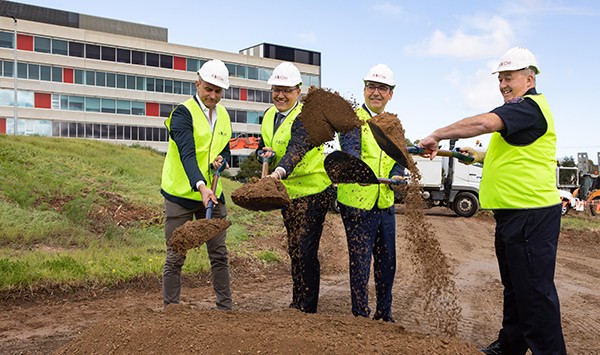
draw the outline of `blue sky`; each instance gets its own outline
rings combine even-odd
[[[558,157],[577,156],[577,152],[585,152],[596,163],[600,145],[600,115],[594,102],[600,99],[600,92],[594,78],[600,59],[600,2],[592,0],[452,1],[408,1],[390,0],[352,1],[320,0],[291,1],[233,0],[208,2],[183,0],[171,2],[148,0],[142,2],[106,0],[75,0],[27,1],[19,2],[169,28],[169,42],[236,53],[241,49],[265,42],[319,51],[322,55],[322,85],[340,92],[344,96],[362,101],[362,78],[371,66],[384,62],[394,71],[398,85],[386,110],[400,117],[409,140],[421,139],[435,129],[465,117],[490,110],[502,104],[495,75],[490,75],[500,57],[509,47],[525,45],[537,56],[541,72],[537,82],[537,89],[546,95],[555,118],[558,137]],[[461,141],[461,146],[474,145],[475,139]],[[485,145],[490,136],[481,136]]]

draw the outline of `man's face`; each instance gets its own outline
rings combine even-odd
[[[222,96],[223,89],[220,87],[209,83],[202,80],[197,80],[196,85],[199,97],[202,102],[206,107],[210,109],[214,109],[219,101],[221,100]]]
[[[294,106],[300,95],[300,88],[297,86],[292,87],[280,86],[272,86],[271,90],[272,94],[272,99],[276,107],[279,112],[284,112],[290,110]]]
[[[531,88],[535,86],[535,80],[534,75],[528,68],[523,70],[498,72],[499,88],[505,103],[517,97],[521,97]]]
[[[365,102],[368,108],[375,113],[379,114],[383,112],[388,101],[392,98],[393,94],[393,90],[390,86],[380,83],[368,81],[365,82],[364,93]]]

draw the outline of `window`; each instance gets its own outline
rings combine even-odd
[[[29,64],[28,67],[28,78],[32,80],[39,80],[39,75],[40,77],[39,70],[40,72],[39,65],[35,64]]]
[[[52,81],[55,82],[62,82],[63,80],[63,72],[62,67],[57,67],[53,66],[52,69]]]
[[[160,116],[163,117],[169,117],[170,114],[173,109],[173,105],[169,104],[160,104]]]
[[[173,56],[169,55],[160,54],[160,66],[161,68],[165,68],[172,69],[173,67]]]
[[[246,111],[242,111],[238,110],[236,114],[236,122],[241,123],[246,123],[247,121],[247,113]]]
[[[236,87],[233,87],[232,90],[232,99],[235,100],[239,100],[240,98],[240,89]]]
[[[255,90],[249,89],[247,91],[247,101],[254,102],[255,100]]]
[[[162,79],[157,79],[159,78],[155,79],[155,91],[158,92],[164,92],[164,80]]]
[[[51,53],[51,39],[49,38],[39,37],[35,37],[34,40],[34,49],[36,52],[47,53]]]
[[[63,110],[69,110],[69,96],[67,95],[60,95],[60,109]]]
[[[123,89],[126,88],[126,75],[121,74],[117,74],[116,77],[116,87],[119,88]]]
[[[101,101],[102,105],[101,106],[101,112],[106,113],[115,113],[116,111],[116,103],[114,99],[104,99],[104,97]]]
[[[235,76],[241,78],[247,78],[248,76],[248,67],[246,66],[240,65],[236,65],[236,72]]]
[[[136,89],[135,84],[136,86],[136,80],[135,76],[129,75],[127,75],[127,89],[131,90],[135,90]]]
[[[146,65],[148,66],[159,67],[159,54],[155,53],[149,53],[146,53]]]
[[[84,109],[84,98],[80,96],[69,96],[68,99],[68,108],[69,110],[78,111],[83,111]]]
[[[145,65],[146,63],[145,57],[145,53],[140,51],[136,51],[135,50],[131,51],[131,62],[132,64]]]
[[[131,113],[131,101],[121,100],[117,100],[117,113],[120,114],[125,114],[130,115]]]
[[[85,81],[86,85],[91,85],[91,86],[95,85],[95,72],[89,70],[85,72]]]
[[[85,75],[84,77],[85,71],[79,69],[75,69],[74,72],[74,82],[77,84],[84,84],[85,82]]]
[[[131,51],[129,50],[117,48],[117,62],[124,63],[131,63]]]
[[[51,67],[49,66],[41,65],[40,68],[40,79],[44,81],[51,81]]]
[[[79,57],[83,58],[84,56],[84,45],[83,43],[75,42],[69,42],[69,56]]]
[[[14,37],[14,33],[10,32],[8,32],[0,31],[0,48],[14,48],[13,43]]]
[[[96,72],[96,86],[102,86],[102,87],[106,86],[106,73],[104,72]]]
[[[182,85],[183,88],[182,93],[185,95],[191,95],[191,83],[189,82],[183,82]]]
[[[132,127],[131,128],[131,140],[138,140],[138,127],[134,127],[136,126]]]
[[[101,56],[102,60],[107,61],[112,61],[114,62],[116,58],[116,48],[112,47],[101,46]]]
[[[167,93],[173,93],[173,80],[164,80],[164,92]]]
[[[259,76],[258,75],[258,68],[256,67],[248,67],[248,79],[258,80]]]
[[[100,45],[86,44],[85,47],[85,57],[89,59],[100,59]]]
[[[4,76],[7,77],[13,77],[13,73],[14,73],[13,69],[14,65],[14,62],[12,62],[4,61]]]
[[[187,58],[187,71],[191,71],[193,72],[197,71],[200,67],[200,61],[196,59],[191,58]]]
[[[106,73],[106,86],[109,87],[113,88],[116,87],[116,75],[113,73]]]
[[[145,77],[138,76],[137,78],[136,76],[136,90],[139,90],[144,91],[146,88],[145,81]]]
[[[146,78],[146,91],[150,91],[151,92],[155,91],[155,79],[153,78],[148,78],[150,77]]]
[[[237,67],[233,64],[231,64],[225,63],[226,67],[228,70],[230,76],[234,77],[235,75],[235,67]]]
[[[182,82],[180,81],[173,81],[173,93],[176,94],[182,94]]]
[[[267,81],[270,76],[272,72],[272,70],[270,69],[262,68],[258,68],[258,79],[260,80]]]
[[[134,101],[132,102],[131,103],[131,114],[134,115],[145,115],[145,102],[142,102]]]
[[[247,123],[250,124],[260,124],[259,119],[260,114],[259,112],[251,111],[247,113]]]
[[[27,63],[23,63],[19,62],[17,65],[18,71],[17,70],[18,76],[18,78],[27,79],[28,71],[28,67]]]
[[[100,99],[98,98],[86,97],[85,102],[85,111],[92,112],[100,112]]]
[[[52,52],[53,54],[64,55],[68,55],[68,42],[63,40],[53,39],[52,40]]]

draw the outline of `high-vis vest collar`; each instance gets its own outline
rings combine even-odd
[[[534,100],[540,108],[547,123],[547,132],[531,144],[526,146],[514,146],[505,141],[501,134],[496,132],[492,134],[484,163],[480,188],[480,199],[482,208],[489,209],[519,209],[548,207],[559,203],[560,199],[556,184],[556,133],[553,118],[546,100],[542,94],[524,96]]]
[[[221,105],[217,103],[217,121],[212,132],[208,121],[200,107],[193,97],[180,104],[185,106],[189,111],[192,117],[193,131],[197,163],[202,174],[207,181],[206,185],[211,187],[213,178],[212,174],[210,170],[210,165],[226,146],[232,134],[232,130],[229,116],[226,109]],[[168,148],[163,167],[161,188],[170,195],[196,201],[202,201],[201,194],[192,188],[196,183],[196,181],[190,181],[185,173],[178,148],[174,141],[170,139],[168,144]],[[220,196],[222,192],[221,179],[217,183],[216,196]],[[170,130],[172,117],[172,113],[165,122],[167,129]]]

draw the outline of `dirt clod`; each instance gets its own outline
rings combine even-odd
[[[187,251],[193,248],[199,247],[209,240],[215,237],[219,234],[227,229],[232,223],[226,219],[218,218],[212,219],[202,219],[189,221],[174,230],[173,235],[170,240],[173,250],[181,255],[186,255]]]
[[[238,188],[232,192],[231,197],[234,203],[246,209],[257,211],[269,211],[279,209],[289,205],[291,201],[282,182],[276,179],[269,177],[265,177],[257,180],[255,178],[248,183]]]

